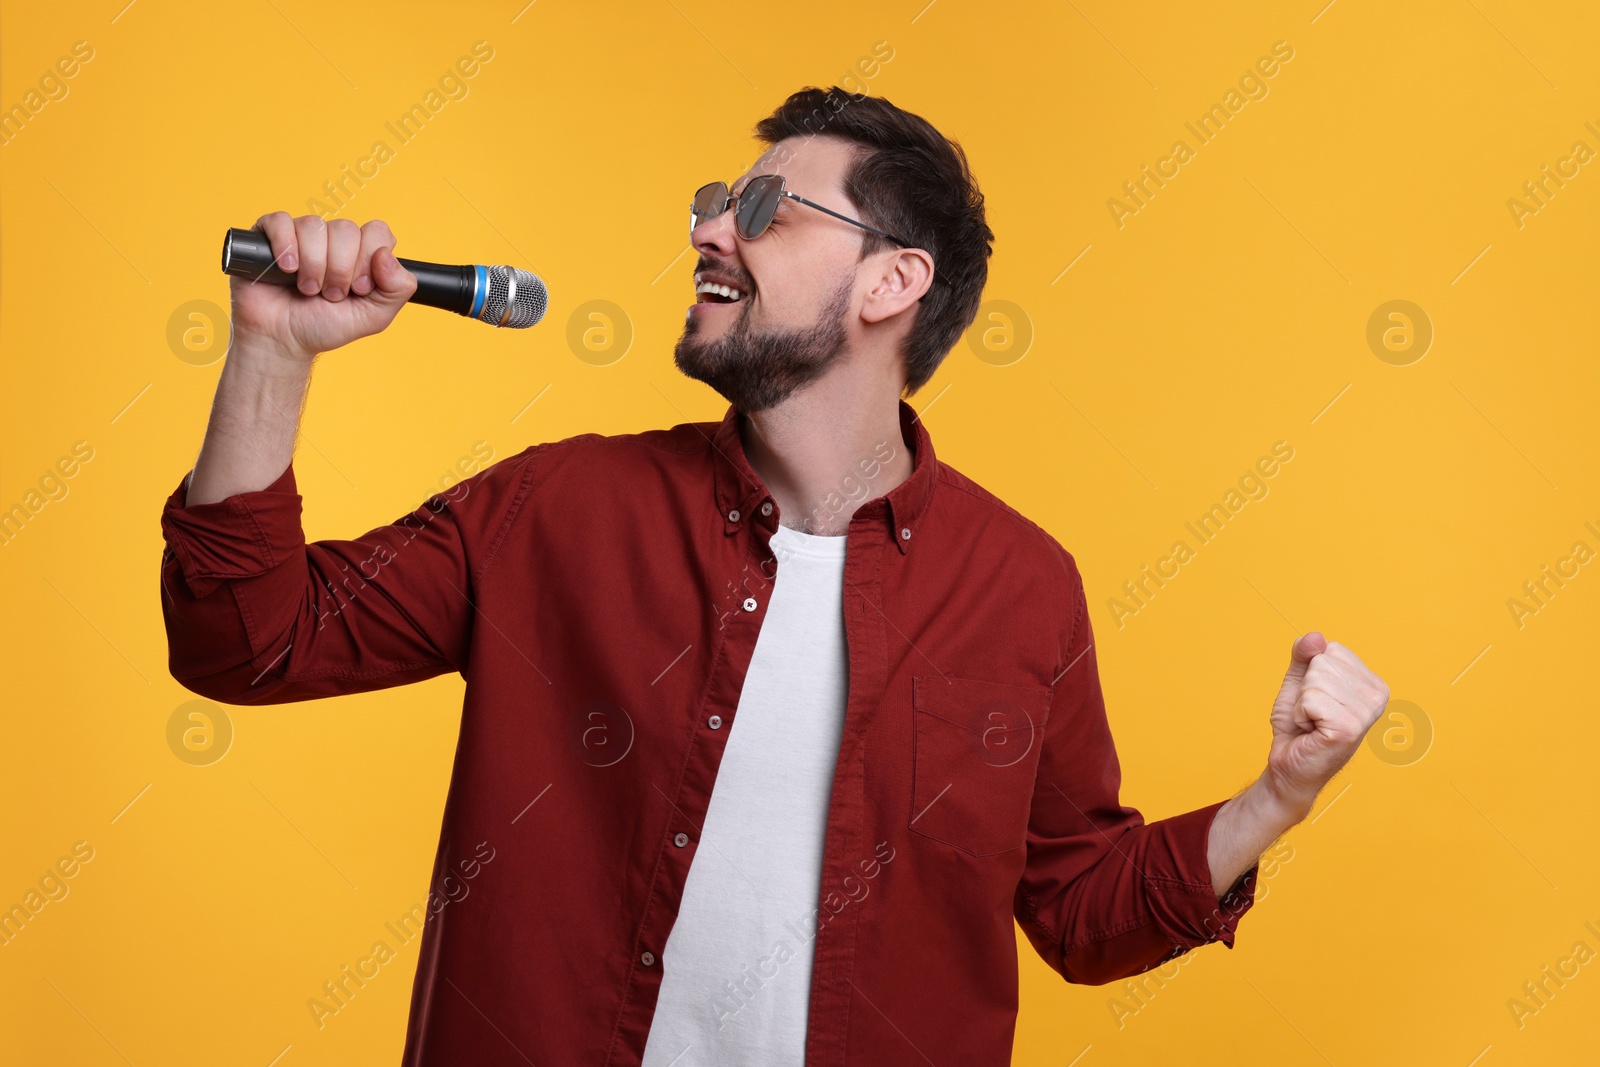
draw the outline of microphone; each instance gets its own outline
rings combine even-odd
[[[547,311],[548,295],[544,282],[533,273],[507,266],[443,265],[396,257],[399,264],[416,276],[418,285],[409,301],[454,312],[498,327],[527,328],[539,322]],[[222,268],[225,273],[280,285],[296,285],[296,275],[277,267],[267,235],[253,229],[229,228],[222,248]]]

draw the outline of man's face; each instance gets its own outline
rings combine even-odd
[[[784,197],[766,231],[751,242],[737,236],[734,221],[736,206],[695,228],[691,241],[698,256],[694,277],[697,291],[708,281],[739,291],[736,300],[698,291],[675,349],[675,363],[684,374],[712,386],[740,412],[749,413],[772,407],[823,374],[846,354],[851,344],[861,232],[857,227]],[[854,218],[857,214],[843,194],[842,181],[851,160],[850,148],[835,137],[788,139],[772,146],[730,189],[738,195],[752,177],[768,173],[784,174],[788,190]]]

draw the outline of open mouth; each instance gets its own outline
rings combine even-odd
[[[745,298],[746,294],[739,289],[725,284],[706,281],[697,285],[695,291],[697,304],[710,303],[719,303],[723,304],[736,303]]]

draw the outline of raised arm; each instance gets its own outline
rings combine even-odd
[[[1279,836],[1309,814],[1320,791],[1350,759],[1388,703],[1389,687],[1350,650],[1314,631],[1297,638],[1291,650],[1291,662],[1271,712],[1273,737],[1266,767],[1251,787],[1222,805],[1211,828],[1208,855],[1218,896]]]
[[[232,334],[201,451],[188,484],[187,505],[213,503],[240,492],[264,489],[290,466],[312,367],[318,355],[387,328],[415,289],[417,280],[393,258],[394,237],[384,222],[373,221],[360,228],[348,220],[325,221],[314,215],[293,219],[281,211],[261,217],[254,227],[268,235],[279,267],[298,276],[298,290],[231,276]]]
[[[528,453],[501,461],[427,500],[409,514],[353,539],[305,542],[292,459],[301,405],[316,354],[386,327],[416,282],[392,257],[393,236],[380,222],[365,226],[275,215],[257,224],[270,235],[280,264],[303,275],[299,290],[233,278],[234,331],[199,461],[170,494],[163,509],[162,601],[172,676],[197,694],[232,704],[280,703],[393,686],[465,668],[475,616],[473,594],[495,532],[520,486]]]
[[[1074,584],[1073,621],[1066,643],[1045,732],[1028,830],[1026,862],[1013,909],[1024,932],[1044,960],[1070,983],[1101,984],[1140,973],[1199,945],[1219,940],[1231,947],[1237,922],[1254,903],[1254,862],[1219,901],[1207,855],[1207,836],[1223,801],[1148,824],[1138,809],[1120,803],[1121,768],[1108,722],[1098,672],[1094,634],[1076,565],[1068,566]]]
[[[1085,594],[1074,563],[1074,616],[1047,724],[1029,826],[1027,863],[1016,894],[1015,915],[1040,955],[1068,981],[1098,985],[1143,972],[1200,945],[1219,940],[1231,949],[1239,920],[1253,906],[1260,856],[1273,841],[1308,813],[1319,789],[1348,760],[1388,699],[1387,688],[1348,650],[1313,633],[1299,639],[1272,715],[1274,737],[1266,771],[1239,796],[1153,822],[1119,801],[1120,767],[1105,712]]]

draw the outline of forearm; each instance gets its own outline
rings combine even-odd
[[[1207,853],[1215,892],[1220,900],[1239,877],[1252,867],[1271,844],[1286,831],[1304,819],[1310,810],[1311,804],[1287,800],[1275,794],[1266,784],[1266,776],[1261,777],[1219,809],[1210,826]]]
[[[202,448],[187,489],[185,506],[219,501],[237,493],[259,490],[271,484],[291,463],[313,361],[284,353],[266,342],[239,341],[230,347],[220,378]]]

